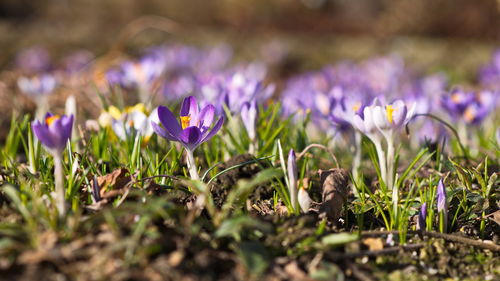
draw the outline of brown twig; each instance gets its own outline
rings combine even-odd
[[[336,157],[332,151],[325,146],[320,144],[310,144],[301,152],[297,155],[297,160],[304,156],[307,151],[313,148],[319,148],[324,150],[328,153],[329,153],[334,162],[334,163],[336,166],[336,168],[339,168],[339,164]]]
[[[411,251],[419,249],[426,245],[422,243],[417,244],[412,244],[396,246],[392,247],[388,247],[380,250],[366,251],[347,253],[325,253],[326,257],[334,261],[349,259],[353,259],[367,256],[368,257],[397,254],[404,251]]]
[[[447,234],[431,231],[426,231],[422,232],[416,231],[408,231],[406,235],[413,235],[421,233],[423,236],[427,236],[429,237],[445,239],[445,240],[465,244],[476,247],[493,251],[500,252],[500,245],[492,243],[484,242],[480,240],[476,240],[452,234]],[[400,231],[367,231],[361,233],[362,237],[366,237],[386,235],[392,234],[395,235],[399,235]]]

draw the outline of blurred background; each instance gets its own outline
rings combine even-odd
[[[205,44],[211,41],[224,41],[234,45],[236,53],[251,56],[259,44],[278,38],[290,45],[290,51],[300,65],[313,68],[326,60],[341,58],[363,58],[370,55],[397,52],[408,59],[424,64],[438,60],[446,66],[455,64],[457,56],[467,60],[471,55],[482,61],[487,60],[491,50],[500,41],[500,0],[421,0],[417,1],[383,0],[187,0],[180,1],[159,0],[1,0],[0,5],[0,66],[6,66],[19,49],[33,45],[42,45],[50,50],[56,57],[76,48],[85,48],[98,55],[109,50],[125,27],[142,16],[155,15],[175,21],[183,30],[169,34],[155,29],[145,30],[126,43],[129,48],[160,43],[170,40],[174,40],[197,44]]]
[[[253,0],[140,0],[0,0],[0,101],[0,109],[3,113],[0,119],[0,127],[7,127],[14,107],[20,112],[34,112],[35,104],[19,93],[16,81],[20,73],[15,70],[22,50],[33,47],[37,63],[64,66],[64,58],[80,50],[73,62],[94,60],[89,79],[79,83],[68,80],[58,93],[64,96],[78,94],[79,106],[90,104],[85,110],[89,116],[98,114],[95,104],[84,100],[90,91],[95,93],[94,83],[105,70],[124,57],[137,56],[146,47],[172,42],[196,46],[212,46],[226,44],[232,48],[233,62],[264,60],[270,67],[270,80],[277,84],[279,91],[281,82],[303,71],[319,69],[325,65],[343,60],[361,61],[370,57],[396,54],[402,57],[407,65],[421,73],[433,73],[444,70],[452,83],[476,85],[478,69],[490,60],[495,49],[500,46],[500,0]],[[54,106],[63,106],[64,100],[57,94],[51,97]]]

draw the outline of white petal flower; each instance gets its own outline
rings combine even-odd
[[[298,199],[299,205],[301,209],[304,213],[306,213],[308,212],[312,201],[307,192],[304,188],[300,188],[298,192]]]

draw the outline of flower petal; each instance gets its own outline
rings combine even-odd
[[[37,120],[32,124],[32,128],[33,132],[39,141],[44,145],[49,148],[53,148],[54,146],[53,142],[47,127],[39,121]]]
[[[214,117],[215,112],[215,108],[213,105],[209,104],[202,109],[198,117],[197,124],[200,129],[201,133],[203,134],[209,129],[212,124]]]
[[[217,122],[214,127],[210,130],[210,132],[204,136],[200,143],[202,143],[206,141],[215,135],[221,128],[224,122],[224,117],[221,117]]]
[[[387,120],[387,116],[386,111],[382,106],[375,106],[373,109],[372,113],[373,121],[378,128],[382,131],[386,130],[390,128],[389,120]]]
[[[402,100],[398,100],[394,102],[393,101],[392,107],[393,105],[394,110],[392,114],[393,122],[393,126],[395,127],[399,127],[403,125],[405,121],[407,113],[407,108],[405,104]]]
[[[180,112],[180,116],[190,116],[192,121],[196,121],[198,118],[199,109],[196,98],[194,96],[190,96],[185,98],[182,104]],[[196,125],[190,123],[191,127]]]
[[[167,107],[163,106],[159,106],[157,110],[160,122],[163,126],[170,134],[171,135],[177,138],[178,138],[182,131],[182,128],[173,114]]]
[[[168,131],[164,129],[156,123],[152,121],[151,120],[151,125],[154,132],[160,136],[168,140],[173,141],[179,141],[179,139],[171,135]]]
[[[202,135],[199,128],[195,126],[191,126],[183,130],[179,138],[182,143],[189,149],[192,150],[198,146],[201,142]]]

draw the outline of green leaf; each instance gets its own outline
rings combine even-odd
[[[336,246],[341,245],[359,240],[359,236],[357,233],[353,233],[343,232],[344,233],[340,233],[330,234],[325,236],[321,238],[321,243],[326,246]]]
[[[252,218],[248,216],[240,216],[227,219],[222,223],[215,233],[215,237],[219,238],[224,237],[238,237],[242,230],[246,228],[258,229],[264,232],[269,232],[270,230],[269,226],[256,219]]]

